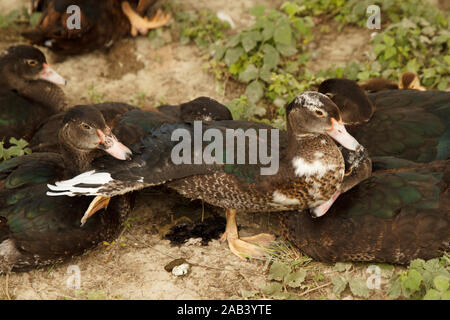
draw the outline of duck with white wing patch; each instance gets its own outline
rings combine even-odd
[[[182,127],[193,132],[193,128],[185,124],[173,125],[173,128],[156,129],[142,141],[148,141],[148,148],[140,155],[136,154],[132,161],[109,165],[92,173],[97,174],[104,172],[111,174],[112,180],[101,185],[89,186],[89,177],[74,179],[76,185],[66,181],[49,187],[52,191],[48,195],[94,195],[104,197],[109,197],[159,184],[164,184],[190,199],[202,199],[206,202],[226,209],[227,217],[227,229],[222,239],[228,241],[231,250],[240,257],[258,256],[265,251],[261,248],[273,239],[273,235],[265,234],[244,238],[238,236],[235,217],[237,211],[262,212],[312,209],[313,215],[319,216],[325,213],[340,193],[340,189],[345,173],[345,163],[341,152],[333,140],[335,140],[349,150],[360,150],[360,145],[344,128],[338,107],[325,95],[317,92],[304,92],[286,107],[287,121],[287,132],[280,132],[279,171],[272,175],[260,175],[260,169],[264,164],[219,164],[206,165],[185,164],[175,165],[170,161],[171,147],[176,144],[171,141],[169,131]],[[271,128],[263,124],[246,121],[211,122],[209,126],[224,131],[228,129]],[[139,167],[133,164],[144,161],[148,165]],[[265,137],[268,148],[272,139]],[[257,136],[260,130],[253,130]],[[142,177],[141,183],[136,180]]]

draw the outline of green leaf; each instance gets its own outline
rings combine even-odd
[[[231,48],[232,48],[236,46],[240,43],[241,38],[241,34],[237,34],[233,36],[229,39],[229,40],[226,45],[226,47]]]
[[[448,277],[441,275],[439,275],[434,278],[433,283],[436,289],[442,292],[447,291],[449,287],[449,284],[450,280]]]
[[[383,34],[383,42],[389,47],[394,46],[395,42],[395,39],[386,34]]]
[[[301,8],[297,3],[288,1],[288,2],[283,3],[280,9],[284,10],[288,15],[293,16],[297,13],[301,11]]]
[[[447,64],[448,65],[450,66],[450,55],[445,55],[447,56],[444,56],[443,60],[444,58],[444,60]]]
[[[351,291],[353,295],[360,297],[367,298],[370,296],[370,291],[366,284],[366,283],[367,282],[362,279],[350,279],[349,282],[349,286]]]
[[[293,273],[289,273],[285,278],[285,281],[283,282],[287,283],[285,284],[293,288],[298,288],[304,282],[306,275],[307,274],[305,270],[299,270]]]
[[[426,262],[424,266],[424,269],[431,272],[436,272],[440,270],[441,268],[441,266],[438,258],[434,258],[436,259],[431,259]]]
[[[423,70],[423,77],[426,78],[430,78],[434,76],[435,76],[436,73],[434,69],[432,68],[428,68]]]
[[[241,294],[242,298],[246,299],[256,296],[258,292],[255,290],[248,291],[246,290],[241,290]]]
[[[429,289],[423,298],[423,300],[441,300],[441,293],[434,289]]]
[[[258,40],[259,42],[262,38],[262,36],[260,32],[256,31],[250,31],[252,32],[247,32],[243,33],[242,38],[242,44],[245,51],[248,52],[252,50],[252,49],[256,47]]]
[[[265,12],[266,8],[264,5],[254,5],[250,10],[251,15],[258,18],[259,17],[263,16]]]
[[[239,80],[243,82],[247,83],[257,78],[259,73],[259,71],[254,64],[249,64],[244,71],[239,74]]]
[[[28,142],[22,139],[17,140],[16,138],[12,137],[11,137],[9,141],[11,143],[9,144],[15,145],[21,148],[22,149],[28,145]]]
[[[276,44],[276,48],[281,55],[286,56],[291,56],[297,53],[297,50],[295,46],[293,45],[286,45],[278,43]]]
[[[396,279],[391,285],[387,292],[387,294],[390,298],[395,299],[396,299],[400,296],[402,291],[400,279]]]
[[[276,261],[271,265],[270,271],[269,269],[268,279],[270,280],[283,281],[284,278],[289,274],[291,270],[290,267],[280,262]]]
[[[32,13],[29,19],[29,22],[32,27],[35,27],[37,24],[41,16],[41,13],[39,12],[36,12]]]
[[[411,261],[410,265],[410,269],[416,269],[423,270],[425,268],[426,262],[422,259],[416,259],[412,261]]]
[[[294,27],[304,36],[306,36],[310,34],[311,33],[311,29],[304,23],[303,19],[298,18],[300,19],[295,19],[295,21],[293,23]]]
[[[414,57],[413,59],[409,60],[406,66],[406,70],[412,72],[417,73],[420,69],[420,65]]]
[[[386,49],[386,46],[382,44],[378,44],[374,46],[374,52],[377,56],[378,55]]]
[[[384,59],[386,59],[386,60],[392,57],[397,54],[397,49],[394,47],[387,47],[384,54]]]
[[[369,71],[361,71],[363,72],[359,72],[357,76],[358,80],[363,81],[369,79],[371,74],[370,73]]]
[[[264,61],[264,65],[268,68],[273,68],[277,66],[280,60],[280,56],[277,50],[272,46],[268,44],[263,45]]]
[[[214,49],[214,59],[218,61],[220,61],[224,56],[226,49],[224,46],[215,46]]]
[[[347,263],[337,262],[333,268],[335,271],[342,272],[350,270],[350,269],[352,266],[352,264],[351,263]]]
[[[448,86],[448,82],[447,79],[441,79],[438,85],[437,86],[438,89],[443,91],[446,90],[447,86]]]
[[[271,78],[272,74],[271,67],[269,66],[264,65],[261,69],[260,71],[260,75],[259,75],[262,80],[268,83],[272,82],[271,81]]]
[[[292,31],[290,25],[287,23],[283,23],[277,26],[276,26],[273,37],[275,42],[278,44],[285,45],[291,45],[292,41]]]
[[[338,275],[332,278],[333,289],[333,292],[339,297],[342,292],[346,289],[348,281],[343,277]]]
[[[403,287],[406,289],[413,291],[418,291],[420,288],[421,283],[422,279],[422,276],[417,270],[413,269],[409,271],[407,276],[405,280],[403,282]]]
[[[282,284],[279,282],[271,282],[271,283],[263,287],[262,290],[263,293],[268,296],[271,296],[277,293],[281,292],[282,288]]]
[[[273,37],[275,29],[275,24],[268,20],[265,20],[262,22],[263,26],[262,36],[264,41],[267,41]]]
[[[264,89],[263,85],[260,81],[254,80],[247,87],[245,91],[246,96],[247,95],[250,102],[256,103],[262,98],[264,93]]]
[[[244,54],[244,49],[240,47],[236,47],[236,48],[227,49],[224,59],[224,63],[225,62],[227,66],[230,66],[238,61],[242,54]]]
[[[387,278],[391,278],[394,273],[395,269],[396,268],[392,265],[388,264],[378,264],[378,266],[381,270],[381,273],[382,277]]]
[[[443,300],[448,300],[446,301],[450,300],[450,291],[445,291],[447,292],[442,293],[441,298]]]

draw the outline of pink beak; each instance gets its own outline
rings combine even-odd
[[[360,145],[358,141],[346,131],[345,127],[342,123],[342,121],[338,122],[333,118],[331,118],[332,125],[331,129],[326,131],[326,133],[338,142],[344,147],[348,149],[353,151],[357,151],[359,149]]]
[[[66,85],[67,81],[54,70],[46,63],[43,64],[44,67],[38,78],[44,80],[51,82],[58,85]]]
[[[97,133],[100,139],[99,145],[100,149],[104,150],[112,156],[120,160],[130,160],[132,154],[131,150],[120,142],[118,140],[112,133],[107,135],[101,130],[97,129]]]

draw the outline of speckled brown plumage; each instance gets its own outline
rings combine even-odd
[[[335,167],[321,177],[315,176],[308,177],[304,176],[297,176],[288,155],[285,158],[281,157],[279,172],[273,176],[263,176],[254,173],[254,181],[249,182],[239,178],[239,175],[225,172],[217,172],[207,175],[194,175],[166,184],[188,198],[201,199],[213,205],[225,208],[230,208],[238,210],[255,212],[291,210],[302,210],[313,207],[329,199],[336,191],[342,180],[344,172],[344,161],[333,141],[324,136],[319,136],[318,140],[327,140],[328,144],[314,144],[310,139],[307,144],[316,152],[323,151],[324,155]],[[285,205],[276,202],[273,195],[276,190],[287,197],[299,201],[294,205]],[[303,152],[304,159],[308,159],[307,153]]]

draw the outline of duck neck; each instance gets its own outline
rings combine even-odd
[[[44,80],[35,80],[33,81],[29,81],[25,87],[18,89],[18,93],[23,96],[41,104],[49,108],[55,113],[63,110],[67,105],[66,98],[64,93],[62,89],[58,86],[54,84]]]
[[[83,172],[88,171],[91,167],[91,163],[97,154],[95,150],[80,150],[75,148],[65,137],[64,133],[61,131],[58,136],[60,153],[62,155],[65,167],[68,175],[77,175]]]
[[[63,110],[67,105],[66,97],[62,89],[55,84],[41,79],[33,80],[26,80],[18,77],[10,70],[0,67],[0,71],[4,72],[3,80],[0,80],[1,86],[11,90],[15,90],[20,95],[38,103],[50,109],[55,113]]]
[[[301,153],[307,143],[308,144],[312,140],[316,139],[320,134],[303,131],[299,131],[298,129],[294,132],[291,127],[289,122],[287,122],[288,143],[288,147],[286,149],[286,155],[288,158],[292,158],[296,157],[299,153]]]

